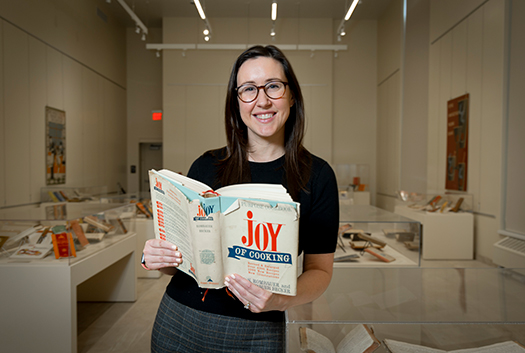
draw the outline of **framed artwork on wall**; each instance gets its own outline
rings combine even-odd
[[[449,190],[466,191],[467,187],[468,155],[468,132],[469,110],[469,93],[448,101],[447,104],[447,155],[446,182],[445,189]]]
[[[66,133],[65,126],[66,120],[65,111],[60,110],[46,106],[45,112],[46,122],[46,185],[66,184]]]

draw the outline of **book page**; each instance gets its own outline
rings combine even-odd
[[[224,287],[224,279],[222,255],[222,247],[220,229],[221,212],[219,212],[220,206],[219,198],[214,197],[201,200],[194,200],[189,206],[188,212],[190,217],[190,223],[194,252],[194,265],[197,273],[198,285],[203,288],[220,288]]]
[[[380,342],[373,339],[370,332],[362,325],[358,325],[347,334],[341,341],[338,345],[336,349],[336,353],[354,353],[373,352],[376,348],[380,346]]]
[[[275,293],[289,295],[296,295],[299,216],[298,211],[293,205],[285,204],[280,204],[273,206],[266,202],[261,202],[238,199],[222,217],[221,226],[225,275],[235,273],[239,274],[258,286]]]
[[[328,338],[321,334],[309,328],[302,327],[298,330],[300,330],[300,336],[301,350],[310,353],[336,353],[332,343]]]
[[[195,267],[192,265],[195,263],[194,258],[193,246],[191,238],[191,231],[189,223],[189,203],[186,197],[172,184],[161,176],[150,171],[150,179],[155,235],[157,239],[165,240],[177,246],[183,257],[183,262],[177,268],[197,279]]]
[[[161,171],[157,171],[151,170],[154,172],[164,176],[192,190],[197,193],[201,194],[211,189],[210,187],[203,183],[196,180],[180,174],[174,172],[166,169],[159,170]]]
[[[525,348],[517,343],[512,341],[507,341],[505,342],[498,343],[487,346],[465,349],[450,351],[450,353],[521,353],[525,352]]]
[[[389,350],[390,352],[395,353],[447,353],[446,351],[438,349],[431,348],[419,345],[402,342],[389,339],[384,339],[383,341],[385,345]]]

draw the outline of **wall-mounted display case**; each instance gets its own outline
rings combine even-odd
[[[0,280],[3,305],[0,317],[0,347],[7,352],[77,352],[77,301],[136,301],[136,279],[135,266],[139,259],[136,255],[135,216],[134,205],[89,203],[49,203],[0,209],[0,235],[7,237],[0,255]],[[63,227],[66,234],[71,233],[65,246],[67,256],[56,258],[53,246],[50,254],[44,257],[20,257],[12,256],[26,246],[48,244],[50,234],[44,235],[45,228]],[[82,245],[78,234],[82,231],[87,235],[92,224],[85,221],[87,217],[100,223],[99,231],[105,234],[99,239],[87,239],[87,244]],[[110,229],[102,230],[108,224]]]
[[[388,339],[440,349],[447,351],[457,349],[480,347],[505,341],[516,341],[525,344],[525,308],[522,295],[525,291],[525,277],[515,270],[490,267],[473,268],[335,268],[331,284],[323,295],[311,303],[289,309],[286,313],[286,336],[287,352],[301,352],[300,327],[307,327],[328,338],[335,347],[357,325],[365,324],[373,328],[376,337],[381,341]],[[387,352],[383,343],[375,352]]]
[[[339,243],[335,253],[335,267],[418,267],[420,263],[420,236],[421,226],[419,222],[369,205],[349,205],[340,203],[340,226]]]

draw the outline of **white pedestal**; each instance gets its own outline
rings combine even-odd
[[[414,220],[419,221],[422,225],[422,258],[426,260],[470,260],[474,258],[474,219],[472,214],[463,212],[457,213],[452,212],[446,213],[421,211],[412,209],[406,206],[397,205],[395,208],[395,213]]]
[[[136,300],[136,281],[135,264],[138,260],[135,255],[136,241],[135,233],[114,236],[111,242],[104,241],[97,244],[92,244],[87,248],[77,253],[78,257],[70,263],[68,259],[55,260],[53,254],[42,260],[24,263],[18,262],[9,262],[4,258],[0,263],[0,296],[2,300],[2,313],[0,317],[0,347],[3,352],[34,352],[77,353],[77,291],[80,300],[99,301],[117,301],[132,302]]]
[[[141,266],[140,262],[140,258],[142,254],[144,247],[145,242],[150,239],[154,239],[155,237],[153,223],[153,219],[145,219],[136,218],[135,221],[135,227],[137,235],[137,242],[136,251],[137,257],[136,268],[137,278],[160,278],[161,274],[159,271],[150,271],[146,270]]]

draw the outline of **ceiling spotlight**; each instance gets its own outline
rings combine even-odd
[[[201,5],[199,0],[194,0],[194,3],[200,16],[202,20],[205,20],[206,18],[204,11]]]
[[[143,33],[141,39],[143,41],[147,40],[146,39],[146,35],[147,34]]]
[[[342,26],[340,33],[341,36],[345,36],[346,34],[345,28],[343,27]]]
[[[275,21],[277,17],[277,2],[275,1],[273,1],[271,9],[271,17],[272,21]]]
[[[270,33],[270,34],[273,38],[276,34],[275,30],[274,29],[273,27]]]
[[[135,31],[138,35],[139,34],[141,30],[139,26],[137,24]]]
[[[206,35],[204,38],[204,39],[207,43],[210,39],[210,36]]]
[[[203,32],[203,33],[205,36],[209,35],[209,31],[208,28],[205,28]]]
[[[156,55],[157,59],[158,58],[162,55],[160,55],[160,50],[157,50]]]
[[[356,6],[358,5],[359,1],[360,0],[353,0],[353,2],[350,7],[344,18],[345,21],[348,21],[354,11]]]

